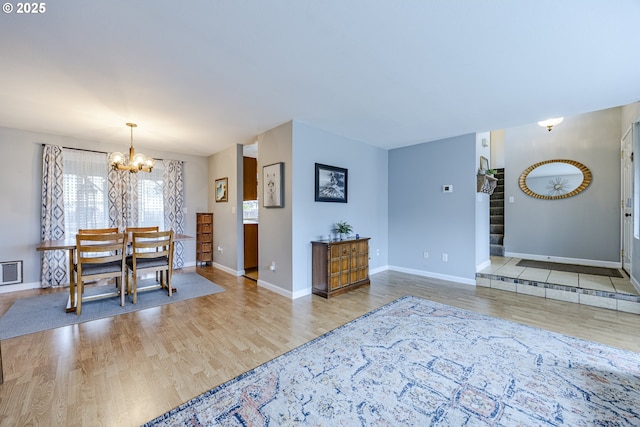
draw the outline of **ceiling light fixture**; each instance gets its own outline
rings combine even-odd
[[[154,158],[148,158],[142,153],[135,154],[133,143],[133,128],[138,126],[134,123],[127,123],[125,124],[131,128],[131,144],[129,150],[128,164],[126,162],[126,158],[124,154],[119,152],[113,152],[109,157],[109,166],[116,170],[128,171],[132,173],[136,173],[140,171],[145,172],[151,172],[155,164]]]
[[[549,131],[551,131],[553,127],[559,124],[563,121],[563,117],[558,117],[560,118],[553,118],[538,122],[538,125],[542,127],[546,127]]]

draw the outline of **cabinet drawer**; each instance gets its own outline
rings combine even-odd
[[[197,222],[200,223],[208,223],[210,224],[213,220],[213,215],[211,214],[198,214],[197,217]]]
[[[212,252],[212,244],[210,243],[199,243],[198,246],[198,252]]]
[[[208,223],[201,223],[203,224],[198,224],[198,230],[196,230],[200,233],[211,233],[212,231],[212,224]]]

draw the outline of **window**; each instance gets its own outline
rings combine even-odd
[[[65,235],[72,238],[77,234],[77,230],[83,228],[108,228],[108,178],[107,155],[103,153],[98,153],[69,149],[63,149],[63,156]]]
[[[161,230],[164,228],[164,212],[163,189],[163,176],[164,168],[162,162],[157,162],[151,173],[138,173],[138,227],[159,226]]]
[[[110,228],[109,215],[109,194],[107,154],[73,149],[63,149],[65,237],[75,237],[78,229],[93,228]],[[138,227],[158,226],[163,230],[164,224],[163,179],[163,162],[157,162],[151,173],[138,173]]]

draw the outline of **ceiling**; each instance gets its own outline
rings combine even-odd
[[[469,133],[523,125],[554,116],[569,116],[640,101],[640,0],[562,0],[410,0],[401,2],[389,0],[196,0],[185,2],[158,0],[84,1],[47,2],[42,14],[0,13],[0,126],[48,133],[104,143],[129,143],[129,121],[139,124],[133,136],[137,147],[207,156],[233,145],[253,142],[256,135],[292,119],[327,131],[389,149]]]

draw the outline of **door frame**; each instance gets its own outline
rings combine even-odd
[[[620,212],[621,230],[621,238],[620,242],[621,250],[621,267],[626,273],[630,275],[632,270],[632,253],[634,233],[633,200],[633,181],[634,177],[633,158],[633,126],[630,126],[621,139],[621,208]]]

